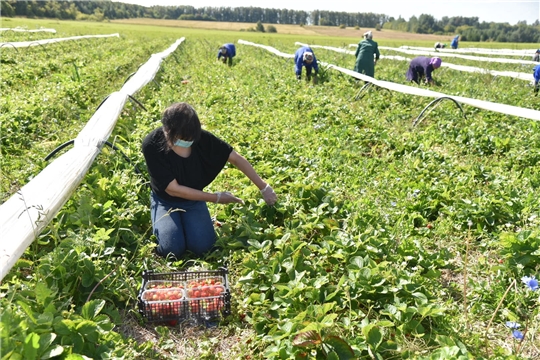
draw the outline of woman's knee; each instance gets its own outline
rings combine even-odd
[[[184,237],[179,233],[179,229],[176,229],[176,231],[160,231],[160,228],[154,229],[154,233],[157,239],[158,245],[157,249],[157,253],[165,258],[171,254],[178,258],[182,256],[185,253],[186,249]]]
[[[212,224],[209,226],[201,226],[198,228],[191,231],[186,234],[186,246],[188,250],[194,253],[199,256],[211,250],[215,244],[217,237]]]

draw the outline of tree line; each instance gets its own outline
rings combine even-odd
[[[480,23],[478,17],[444,17],[439,20],[430,15],[423,14],[418,17],[413,16],[407,21],[401,17],[397,19],[391,18],[383,25],[383,29],[389,29],[414,33],[431,34],[460,34],[461,40],[468,41],[482,42],[486,41],[528,43],[540,43],[540,23],[538,19],[532,25],[527,25],[526,21],[520,21],[515,25],[511,25],[507,23],[483,22]]]
[[[383,14],[367,13],[354,13],[316,10],[310,11],[252,7],[204,7],[198,8],[191,6],[154,6],[148,7],[105,0],[101,1],[66,1],[2,0],[0,8],[1,16],[6,17],[16,16],[54,18],[69,20],[80,20],[101,21],[109,19],[147,18],[257,23],[278,24],[334,26],[345,27],[366,27],[380,29],[389,29],[414,33],[447,35],[452,34],[460,34],[463,41],[479,41],[516,42],[540,43],[540,26],[539,19],[529,26],[524,20],[513,26],[507,23],[479,22],[478,17],[444,17],[439,20],[430,15],[423,14],[418,17],[412,16],[408,21],[400,17],[396,19]]]

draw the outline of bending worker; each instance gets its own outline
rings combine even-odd
[[[436,42],[434,46],[435,50],[440,49],[444,49],[446,46],[446,44],[438,42]]]
[[[306,77],[307,81],[310,81],[312,76],[312,69],[314,69],[315,73],[313,77],[313,84],[317,84],[317,79],[318,67],[317,60],[311,48],[307,46],[303,46],[296,51],[294,59],[295,63],[295,71],[296,77],[299,81],[301,79],[302,67],[306,67]]]
[[[451,48],[453,49],[457,49],[458,47],[459,39],[459,35],[456,35],[453,39],[451,43]]]
[[[378,49],[378,43],[372,40],[373,36],[371,30],[363,34],[364,38],[363,40],[359,42],[355,55],[356,57],[356,61],[354,71],[364,74],[371,77],[374,77],[375,66],[377,62],[380,57],[380,53]]]
[[[540,86],[540,65],[536,65],[533,70],[534,84],[534,93],[537,94],[539,90]]]
[[[232,59],[236,54],[236,52],[235,45],[231,43],[227,43],[220,47],[217,57],[219,60],[221,56],[222,57],[224,58],[222,60],[225,64],[227,61],[229,66],[232,65]]]
[[[420,56],[413,59],[410,64],[406,76],[407,80],[416,82],[418,85],[420,81],[425,75],[426,83],[433,84],[432,73],[434,70],[439,68],[442,64],[442,60],[438,57],[429,58]]]

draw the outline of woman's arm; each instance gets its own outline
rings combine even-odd
[[[181,198],[188,200],[202,201],[211,202],[216,202],[217,198],[217,195],[212,193],[208,193],[195,189],[186,186],[180,185],[175,179],[170,182],[165,190],[168,195]]]
[[[247,176],[259,189],[259,190],[263,190],[267,185],[265,181],[258,175],[251,164],[242,156],[233,150],[229,156],[228,161],[232,164]]]
[[[251,164],[242,156],[233,150],[229,156],[228,161],[236,167],[246,175],[259,189],[265,201],[269,205],[274,205],[277,200],[277,196],[271,186],[264,181],[256,172]]]
[[[181,185],[175,179],[171,181],[165,190],[168,194],[175,197],[179,197],[187,200],[200,201],[219,203],[225,204],[226,203],[243,203],[243,200],[234,196],[230,193],[226,192],[220,193],[209,193],[188,187]]]

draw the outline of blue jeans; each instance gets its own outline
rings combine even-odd
[[[160,198],[153,192],[151,194],[151,217],[154,235],[157,237],[158,244],[157,251],[159,255],[164,256],[172,254],[177,258],[181,257],[187,251],[193,252],[195,255],[199,256],[210,250],[214,245],[216,241],[216,236],[208,208],[205,201],[183,201],[173,202],[164,200]]]

